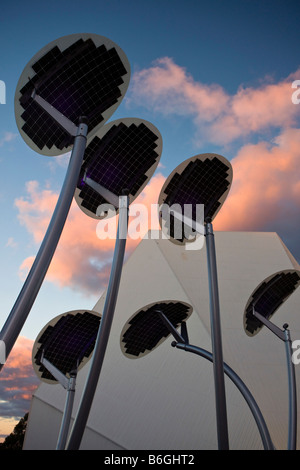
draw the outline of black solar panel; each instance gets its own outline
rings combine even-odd
[[[249,300],[246,307],[244,317],[244,324],[247,334],[251,336],[259,332],[263,325],[262,322],[253,316],[253,303],[255,307],[255,310],[269,320],[276,311],[287,299],[295,290],[299,286],[300,280],[300,271],[284,271],[275,274],[260,284],[259,286],[252,295]]]
[[[132,358],[136,358],[146,354],[153,350],[157,346],[165,339],[169,336],[170,332],[159,315],[156,311],[158,310],[162,311],[175,328],[176,328],[192,314],[192,308],[187,304],[176,301],[168,301],[164,302],[159,302],[146,307],[138,311],[126,324],[121,335],[121,348],[125,355]]]
[[[232,177],[232,169],[230,164],[225,158],[218,155],[210,154],[202,154],[188,160],[182,164],[170,175],[161,192],[159,204],[166,204],[170,206],[175,204],[179,204],[183,210],[185,204],[192,204],[192,219],[197,221],[196,204],[204,204],[204,221],[206,222],[213,219],[219,210],[230,188]],[[174,238],[174,219],[171,215],[169,224],[166,228],[171,239]],[[184,242],[184,231],[182,231],[183,237],[179,241]]]
[[[41,363],[41,356],[44,351],[44,357],[65,375],[69,374],[73,370],[87,361],[91,355],[94,348],[96,338],[101,318],[99,315],[90,311],[81,311],[77,312],[72,312],[59,316],[56,321],[50,322],[42,331],[35,343],[33,361],[35,369],[42,380],[51,381],[49,382],[58,383],[52,375]]]
[[[31,97],[34,87],[39,95],[77,125],[80,116],[87,116],[89,133],[104,120],[104,114],[108,109],[117,104],[122,96],[121,87],[128,78],[129,71],[127,66],[121,58],[118,50],[107,39],[107,44],[97,45],[93,39],[93,35],[86,39],[73,35],[78,39],[64,50],[60,45],[55,45],[38,60],[31,65],[35,73],[20,90],[19,102],[23,110],[21,117],[24,122],[21,129],[34,143],[41,150],[45,147],[51,150],[53,146],[64,152],[72,143],[72,137],[53,120]]]
[[[139,193],[152,175],[159,161],[161,152],[161,138],[159,132],[149,123],[142,120],[128,119],[119,120],[105,126],[101,131],[101,136],[95,136],[86,149],[75,196],[76,201],[82,209],[86,209],[91,216],[95,218],[98,206],[107,202],[100,194],[84,182],[84,175],[109,190],[117,196],[122,195],[122,191],[127,189],[130,203]]]

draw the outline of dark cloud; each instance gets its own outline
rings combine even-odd
[[[31,360],[31,356],[33,341],[23,337],[19,337],[1,372],[0,379],[0,416],[20,419],[28,411],[29,411],[32,395],[40,382],[34,372]]]

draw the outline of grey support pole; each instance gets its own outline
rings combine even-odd
[[[287,363],[288,376],[289,390],[289,420],[288,443],[288,450],[296,450],[297,440],[297,394],[296,385],[295,370],[295,366],[292,360],[292,347],[290,335],[290,331],[286,328],[284,330],[286,351]]]
[[[205,228],[207,259],[209,284],[210,306],[211,330],[212,347],[215,388],[216,412],[217,425],[218,443],[219,450],[229,450],[228,428],[226,403],[225,384],[222,343],[219,298],[217,272],[216,255],[214,237],[212,222],[207,222]]]
[[[84,122],[78,125],[77,134],[74,139],[74,143],[67,172],[65,178],[61,192],[54,212],[41,246],[20,293],[7,319],[0,334],[0,340],[4,343],[6,351],[6,358],[8,357],[16,341],[27,318],[41,286],[55,251],[67,217],[74,194],[82,163],[86,145],[86,138],[88,127]],[[4,365],[0,364],[0,371]]]
[[[64,412],[59,435],[56,450],[65,450],[70,424],[75,394],[76,378],[76,374],[71,374],[68,382],[67,397],[65,404]]]
[[[266,423],[260,410],[255,400],[250,391],[245,384],[237,374],[224,362],[224,371],[226,374],[236,386],[243,396],[250,409],[258,427],[261,437],[263,445],[265,450],[275,450],[274,446],[271,439]],[[179,349],[181,349],[198,355],[212,362],[213,362],[213,355],[209,352],[203,349],[189,344],[183,343],[176,343],[172,345]]]
[[[66,444],[70,423],[75,393],[76,383],[77,369],[72,371],[69,378],[60,371],[60,370],[44,357],[44,351],[41,358],[41,362],[44,366],[60,384],[63,388],[67,390],[67,396],[62,420],[56,449],[59,450],[64,450]]]
[[[119,201],[119,217],[117,237],[108,288],[107,292],[101,321],[91,362],[89,373],[87,378],[79,407],[71,432],[66,450],[78,450],[80,445],[94,397],[102,367],[109,337],[115,309],[121,276],[127,237],[129,207],[128,196],[120,196]]]
[[[289,402],[289,420],[288,441],[287,450],[296,450],[297,432],[297,392],[296,387],[295,368],[294,364],[292,360],[292,350],[290,334],[287,323],[283,325],[283,330],[255,310],[255,308],[253,305],[253,316],[260,320],[262,323],[280,339],[285,342],[288,376]]]
[[[250,391],[238,375],[224,362],[224,372],[232,381],[236,386],[243,396],[249,407],[255,420],[259,430],[265,450],[274,450],[274,448],[268,429],[262,414],[255,400]],[[179,334],[175,327],[167,318],[162,311],[157,310],[157,312],[168,329],[175,339],[171,344],[172,346],[198,355],[208,360],[213,363],[213,355],[206,350],[189,344],[186,323],[184,322],[181,323],[181,333]]]

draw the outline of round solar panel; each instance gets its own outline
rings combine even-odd
[[[54,384],[58,383],[57,381],[41,362],[42,355],[67,377],[75,368],[79,370],[90,360],[94,347],[97,334],[102,316],[97,312],[85,310],[75,310],[60,315],[51,320],[40,332],[33,346],[32,361],[35,372],[40,380],[49,384]]]
[[[129,205],[133,202],[147,184],[156,169],[159,162],[162,150],[162,138],[156,127],[149,122],[138,118],[125,118],[110,122],[98,131],[86,149],[80,175],[75,193],[75,199],[80,208],[90,217],[100,219],[98,207],[109,202],[104,196],[100,194],[87,183],[85,177],[100,185],[118,197],[122,195],[124,190],[128,191]],[[116,214],[107,213],[104,217]]]
[[[269,320],[277,310],[290,296],[300,284],[300,271],[294,270],[282,270],[268,277],[263,281],[259,285],[252,293],[246,305],[243,318],[244,328],[245,331],[248,336],[254,336],[261,330],[264,325],[260,320],[253,315],[253,305],[256,311]]]
[[[190,217],[193,221],[197,221],[197,205],[204,204],[204,222],[212,221],[220,210],[227,196],[231,186],[232,180],[232,167],[229,161],[220,155],[211,153],[207,153],[197,155],[184,161],[176,168],[173,171],[166,180],[160,193],[158,202],[159,206],[165,205],[174,207],[178,206],[184,214],[184,205],[190,205],[192,209]],[[176,222],[172,215],[167,217],[162,210],[160,214],[160,224],[163,231],[172,242],[179,244],[183,244],[195,241],[195,233],[191,234],[186,230],[180,230],[181,237],[176,236],[174,227]]]
[[[17,125],[24,140],[33,150],[44,155],[55,156],[69,151],[72,145],[73,139],[31,96],[34,91],[47,102],[71,121],[77,126],[80,117],[86,117],[88,125],[88,142],[113,113],[119,105],[128,87],[130,78],[130,67],[127,57],[119,46],[105,37],[94,34],[83,33],[64,36],[52,42],[40,50],[25,67],[18,82],[15,95],[15,113]]]
[[[157,347],[170,335],[170,331],[164,323],[157,311],[161,311],[173,325],[177,329],[181,323],[189,318],[193,309],[189,304],[181,301],[170,300],[166,300],[149,304],[135,313],[126,323],[121,333],[120,342],[122,352],[126,357],[133,358],[138,358],[147,354]]]

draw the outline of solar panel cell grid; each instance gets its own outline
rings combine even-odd
[[[60,317],[56,324],[48,326],[37,341],[39,347],[34,357],[34,362],[39,366],[39,370],[42,379],[46,379],[56,381],[50,373],[41,363],[41,358],[43,351],[45,358],[64,374],[66,375],[76,368],[84,358],[88,358],[91,354],[93,350],[100,322],[100,316],[87,312],[79,312],[74,315],[69,313]]]
[[[178,202],[182,206],[185,204],[204,204],[205,220],[209,217],[213,217],[213,213],[220,204],[219,200],[231,183],[228,179],[229,167],[227,166],[217,158],[210,159],[208,158],[203,161],[197,160],[190,162],[181,175],[176,175],[170,182],[164,191],[167,195],[165,203],[171,205]]]
[[[165,303],[161,302],[150,307],[141,310],[128,322],[126,330],[121,338],[122,349],[125,351],[125,355],[131,357],[129,356],[137,357],[155,348],[162,339],[168,337],[170,333],[159,315],[156,311],[158,310],[162,311],[172,324],[177,328],[181,323],[189,317],[191,311],[189,306],[180,302],[171,302]]]
[[[89,133],[96,126],[103,121],[103,112],[117,103],[121,95],[120,87],[124,82],[124,77],[128,73],[115,48],[107,49],[103,44],[97,47],[91,38],[86,40],[80,39],[63,51],[56,45],[35,63],[31,67],[36,73],[20,91],[20,103],[24,111],[21,117],[24,122],[22,129],[40,150],[45,146],[51,149],[52,145],[62,150],[66,148],[72,143],[72,139],[31,97],[34,87],[38,94],[77,125],[80,116],[88,116]]]
[[[84,174],[118,196],[121,195],[124,189],[129,190],[129,197],[134,197],[148,179],[147,173],[153,166],[157,164],[160,157],[160,153],[158,149],[159,137],[143,123],[126,125],[122,121],[117,125],[113,125],[101,139],[97,135],[87,147],[80,175],[77,186],[80,190],[78,198],[82,207],[95,214],[99,205],[106,203],[105,199],[98,193],[83,181]]]
[[[179,204],[183,213],[184,205],[188,204],[192,205],[192,211],[191,216],[193,220],[197,221],[197,204],[204,204],[204,221],[207,222],[213,219],[221,206],[231,184],[232,174],[231,165],[223,157],[217,156],[211,156],[214,154],[204,154],[195,157],[186,162],[186,165],[180,165],[177,169],[169,178],[161,193],[160,202],[170,206]],[[182,225],[182,231],[178,223],[171,214],[170,220],[164,221],[164,228],[171,240],[175,239],[182,244],[188,238],[190,231]],[[181,238],[176,235],[182,234]]]
[[[253,304],[256,311],[268,319],[270,319],[276,311],[295,290],[298,286],[300,282],[299,272],[295,271],[294,272],[278,273],[260,285],[252,295],[245,312],[245,328],[251,335],[256,333],[263,325],[258,319],[253,316]]]

